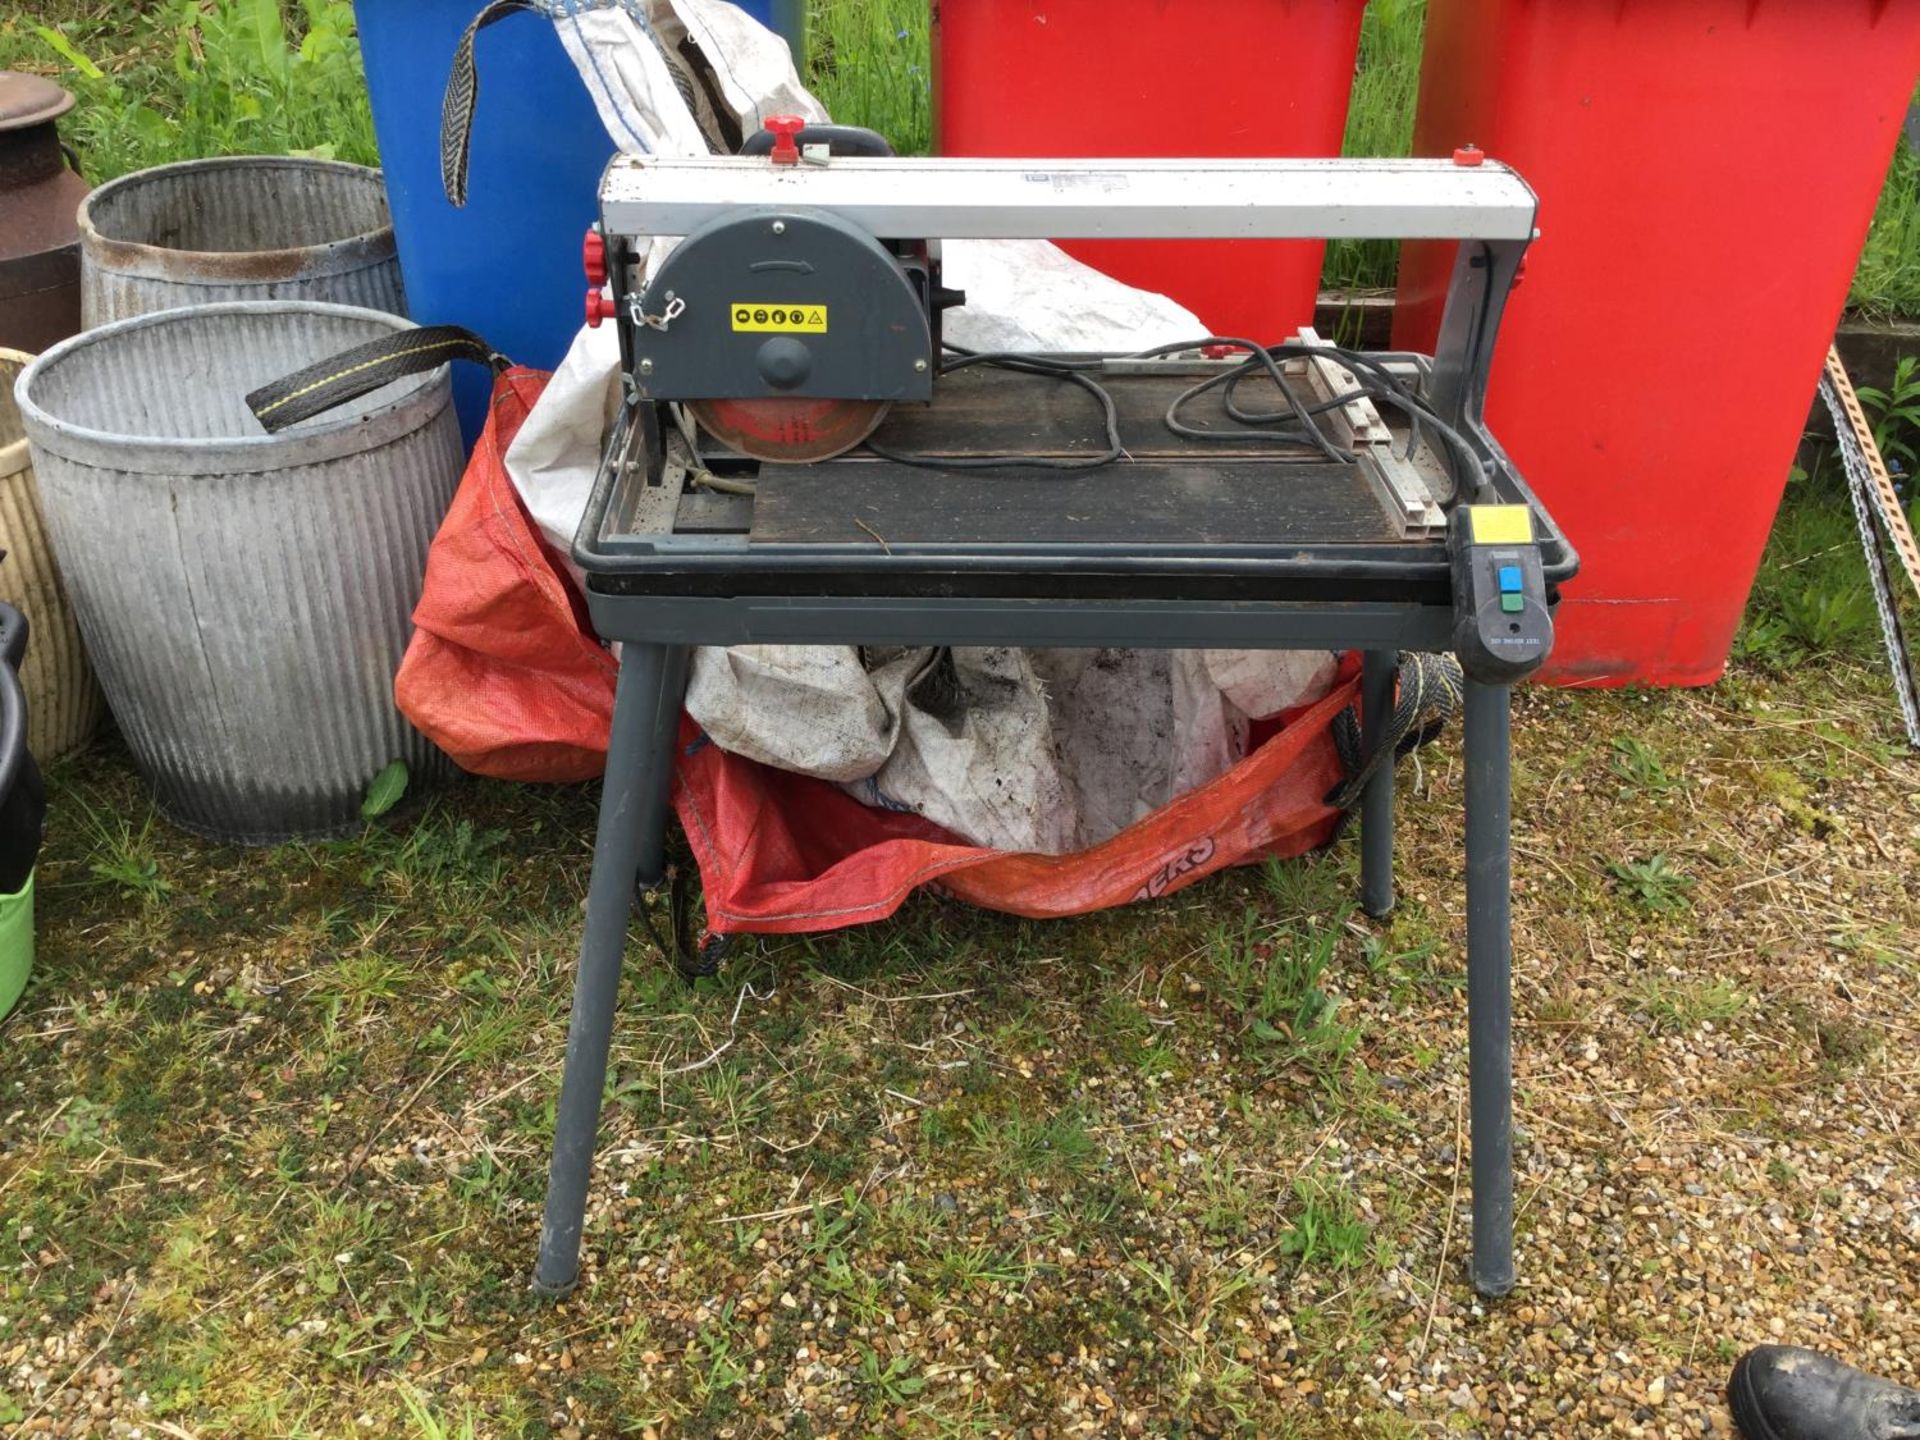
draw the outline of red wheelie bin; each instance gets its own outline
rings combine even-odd
[[[933,7],[935,149],[948,156],[1223,157],[1330,156],[1340,153],[1365,0],[937,0]],[[1271,343],[1312,320],[1324,248],[1320,241],[1135,241],[1069,241],[1063,248],[1118,279],[1168,295],[1193,309],[1211,329]]]
[[[1503,321],[1489,397],[1490,424],[1582,555],[1581,575],[1567,590],[1547,676],[1571,683],[1706,684],[1722,673],[1920,68],[1920,0],[1431,0],[1415,140],[1416,154],[1446,154],[1469,141],[1516,168],[1539,191],[1541,235]],[[1396,343],[1430,349],[1452,248],[1419,243],[1403,257]]]

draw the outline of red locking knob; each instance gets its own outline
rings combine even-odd
[[[806,124],[804,118],[792,115],[779,115],[766,118],[763,128],[777,137],[769,158],[772,163],[778,165],[796,165],[801,157],[795,138]]]
[[[614,316],[617,312],[614,300],[601,289],[595,287],[586,293],[585,309],[586,323],[590,328],[597,328],[603,319]]]
[[[590,286],[596,290],[607,281],[606,244],[604,236],[596,229],[590,228],[585,235],[583,243],[583,269]]]
[[[1485,152],[1475,145],[1470,143],[1454,150],[1452,158],[1455,165],[1465,167],[1478,167],[1485,161]]]

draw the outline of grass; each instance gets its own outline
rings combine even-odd
[[[1876,317],[1920,316],[1920,154],[1904,136],[1898,144],[1852,286],[1848,303],[1857,310]]]
[[[810,88],[837,120],[870,127],[887,136],[900,154],[927,154],[931,148],[931,65],[926,0],[810,0]]]
[[[1427,0],[1370,0],[1363,16],[1357,68],[1347,116],[1343,154],[1364,157],[1395,157],[1410,154]],[[1397,241],[1342,239],[1328,243],[1321,282],[1325,288],[1346,291],[1391,291],[1397,272],[1399,245]]]
[[[87,10],[54,25],[16,14],[0,20],[0,67],[51,71],[79,102],[61,128],[79,152],[83,172],[96,184],[133,170],[187,158],[249,153],[298,154],[372,164],[378,161],[350,0],[303,0],[284,14],[279,0],[167,0],[131,10]]]
[[[1829,656],[1872,665],[1884,664],[1878,613],[1861,555],[1859,534],[1838,455],[1829,443],[1811,446],[1808,465],[1794,467],[1750,596],[1746,616],[1732,652],[1737,660],[1781,671]],[[1869,399],[1868,406],[1896,472],[1904,453],[1920,441],[1920,425]],[[1896,578],[1897,601],[1909,625],[1919,618],[1910,591]],[[1920,495],[1905,478],[1909,519],[1920,523]]]
[[[887,926],[744,946],[725,978],[689,989],[636,940],[628,969],[581,1294],[557,1309],[528,1296],[594,793],[469,783],[346,841],[240,852],[188,839],[155,822],[125,756],[110,741],[53,772],[40,965],[22,1009],[6,1022],[8,1118],[0,1133],[0,1357],[17,1335],[94,1351],[158,1421],[193,1434],[332,1435],[352,1430],[426,1437],[553,1435],[556,1414],[593,1433],[753,1434],[778,1415],[807,1433],[982,1434],[1062,1420],[1061,1404],[1140,1415],[1141,1433],[1412,1435],[1445,1427],[1445,1388],[1390,1405],[1370,1379],[1380,1359],[1467,1343],[1482,1365],[1526,1367],[1532,1330],[1498,1309],[1464,1333],[1456,1129],[1463,1051],[1456,763],[1443,745],[1403,804],[1402,908],[1388,925],[1352,914],[1353,849],[1220,877],[1170,900],[1065,924],[1022,923],[922,897]],[[1606,1163],[1587,1098],[1593,1087],[1660,1126],[1704,1133],[1797,1123],[1766,1100],[1869,1074],[1892,1126],[1904,1120],[1882,1058],[1911,1021],[1885,986],[1920,915],[1887,867],[1850,868],[1851,836],[1886,805],[1885,708],[1832,716],[1861,673],[1834,654],[1782,675],[1750,667],[1710,695],[1523,695],[1516,968],[1523,1177],[1540,1153]],[[1561,1184],[1528,1184],[1521,1253],[1582,1294],[1613,1272],[1570,1251]],[[1633,886],[1664,893],[1682,850],[1703,879],[1653,926]],[[0,1415],[25,1416],[63,1376],[6,1371]],[[1608,1075],[1563,1086],[1557,1066],[1590,1035]],[[1703,876],[1728,864],[1769,883],[1725,905]],[[1656,1068],[1710,1024],[1715,1044],[1674,1076]],[[711,1052],[750,980],[734,1047],[716,1063],[679,1073]],[[1603,857],[1633,853],[1646,874],[1617,890]],[[1814,1163],[1780,1141],[1738,1164]],[[1829,917],[1832,945],[1797,949],[1812,912]],[[1614,955],[1653,949],[1622,975]]]

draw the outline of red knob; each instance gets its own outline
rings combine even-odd
[[[585,309],[586,323],[590,328],[598,328],[602,320],[614,316],[617,312],[614,300],[601,289],[595,287],[586,293]]]
[[[1478,167],[1485,161],[1485,153],[1476,145],[1470,143],[1454,150],[1452,159],[1455,165],[1465,167]]]
[[[583,266],[586,278],[591,286],[596,290],[607,281],[606,244],[604,236],[596,229],[590,228],[585,235],[583,243]]]
[[[769,159],[775,165],[793,165],[798,163],[801,157],[795,138],[807,123],[804,118],[792,115],[779,115],[766,118],[763,128],[777,137]]]

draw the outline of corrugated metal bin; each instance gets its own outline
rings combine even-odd
[[[46,514],[87,646],[120,726],[166,817],[197,834],[245,844],[350,831],[369,781],[393,759],[406,761],[416,786],[450,775],[450,762],[399,716],[391,685],[409,637],[429,544],[456,484],[463,460],[446,368],[404,379],[274,436],[264,435],[242,398],[260,385],[408,324],[373,310],[299,302],[252,302],[178,310],[119,322],[66,341],[28,366],[17,387]]]
[[[19,673],[29,706],[29,750],[43,765],[84,744],[96,730],[104,704],[89,664],[45,527],[27,440],[13,392],[16,378],[33,357],[18,351],[0,350],[0,551],[0,598],[20,609],[32,626],[32,640]]]
[[[122,318],[182,306],[245,300],[292,299],[364,306],[406,314],[395,241],[380,171],[338,162],[286,157],[225,157],[160,166],[121,177],[96,189],[80,207],[83,324],[89,329]]]

